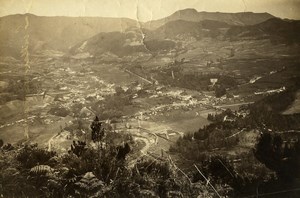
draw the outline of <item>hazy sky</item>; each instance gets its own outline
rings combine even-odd
[[[300,0],[0,0],[0,16],[21,13],[19,14],[30,13],[41,16],[92,16],[115,17],[125,17],[145,21],[162,18],[171,14],[178,10],[188,8],[194,8],[199,11],[240,12],[248,11],[257,12],[268,12],[276,16],[283,18],[300,19]]]

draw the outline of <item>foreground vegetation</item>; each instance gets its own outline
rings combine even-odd
[[[300,151],[300,140],[299,136],[300,120],[300,114],[285,115],[281,114],[294,100],[299,87],[296,83],[295,86],[289,87],[286,91],[268,96],[250,105],[241,107],[239,111],[234,112],[228,109],[220,114],[215,115],[209,114],[208,119],[213,122],[193,133],[188,134],[178,140],[170,149],[173,153],[180,153],[183,159],[190,162],[185,164],[186,168],[190,166],[194,163],[201,167],[205,175],[210,175],[214,183],[230,185],[234,190],[235,196],[254,194],[259,186],[263,187],[266,192],[289,188],[299,185]],[[299,196],[299,191],[289,196],[294,197]],[[198,175],[199,179],[202,176]]]
[[[146,158],[141,158],[135,163],[131,164],[127,157],[133,150],[131,145],[133,144],[132,139],[123,137],[125,141],[120,145],[113,144],[114,140],[108,131],[96,116],[96,118],[91,125],[90,141],[74,141],[68,153],[60,155],[55,152],[40,148],[35,144],[26,143],[18,145],[4,144],[1,141],[0,160],[0,193],[2,197],[183,197],[211,196],[212,192],[202,182],[192,183],[177,172],[175,167],[168,161],[163,162]]]

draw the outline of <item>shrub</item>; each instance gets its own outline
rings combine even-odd
[[[52,151],[49,152],[43,149],[38,148],[38,145],[36,144],[32,144],[34,145],[27,145],[23,148],[22,148],[20,152],[17,156],[17,160],[20,162],[23,167],[29,169],[37,165],[51,165],[51,163],[49,160],[56,155],[56,153]]]

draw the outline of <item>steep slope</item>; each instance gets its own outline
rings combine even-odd
[[[195,37],[193,38],[199,39],[203,37],[213,37],[213,38],[217,36],[221,33],[222,30],[226,30],[230,27],[227,23],[223,22],[208,20],[206,20],[198,22],[194,22],[181,20],[176,20],[178,21],[172,21],[165,24],[155,30],[151,31],[147,31],[145,32],[146,36],[146,39],[155,39],[153,38],[160,39],[177,39],[181,40],[190,38],[191,37]]]
[[[235,13],[231,13],[209,12],[198,12],[197,10],[193,9],[187,9],[183,10],[180,10],[169,16],[161,19],[147,22],[143,24],[143,27],[149,29],[155,29],[171,21],[182,20],[188,21],[197,22],[205,20],[212,20],[217,21],[224,22],[230,25],[251,25],[260,23],[274,17],[274,16],[271,15],[267,13],[255,13],[249,12]]]
[[[284,20],[277,18],[273,18],[259,24],[248,26],[235,26],[230,28],[227,33],[226,36],[231,39],[246,39],[244,38],[256,39],[267,38],[274,42],[277,42],[282,43],[280,42],[289,43],[300,42],[300,21],[294,20]]]
[[[164,51],[167,51],[175,48],[177,44],[181,45],[181,42],[190,40],[191,38],[200,39],[204,37],[209,37],[216,38],[222,31],[224,32],[230,27],[227,23],[216,21],[207,20],[198,22],[194,22],[179,20],[175,21],[172,21],[154,30],[134,28],[130,28],[126,31],[122,32],[100,33],[93,37],[77,44],[70,50],[71,54],[87,53],[93,56],[99,56],[107,52],[111,53],[120,57],[134,54],[139,52],[151,54]]]
[[[137,26],[137,22],[131,19],[119,18],[86,17],[43,17],[30,14],[23,15],[12,15],[0,18],[0,54],[12,56],[19,57],[22,46],[25,44],[25,36],[29,34],[29,50],[33,53],[39,50],[47,49],[60,50],[66,50],[77,43],[93,36],[101,32],[124,31],[128,28]],[[28,28],[25,29],[27,18],[28,20]]]
[[[135,53],[143,53],[150,54],[162,51],[171,49],[175,46],[174,42],[166,40],[160,40],[154,39],[148,40],[144,40],[144,35],[138,28],[133,30],[124,32],[120,32],[100,33],[84,41],[79,43],[70,49],[70,54],[74,55],[82,53],[87,53],[93,57],[98,57],[104,54],[112,54],[121,57],[131,55]]]

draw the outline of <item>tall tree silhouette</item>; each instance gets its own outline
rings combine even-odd
[[[92,140],[95,142],[100,141],[103,139],[104,135],[104,127],[103,129],[102,124],[99,120],[98,116],[96,116],[90,127],[91,127],[92,133],[91,131],[92,136]]]

